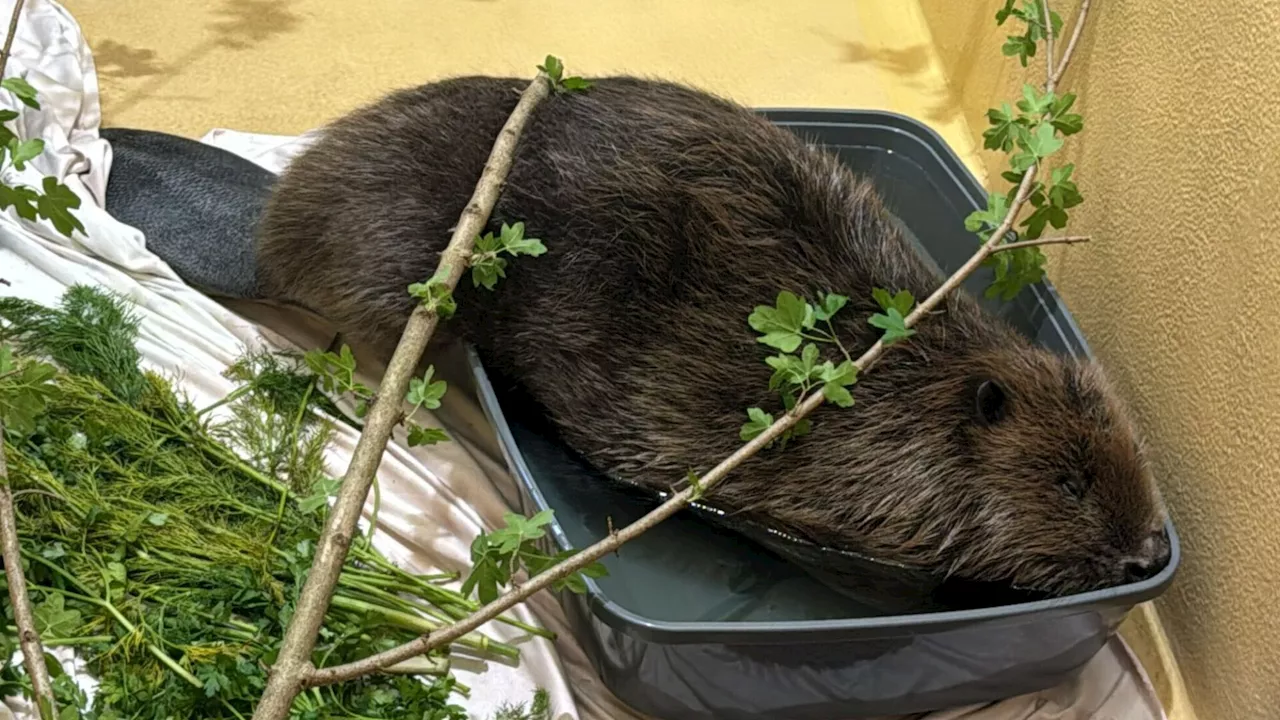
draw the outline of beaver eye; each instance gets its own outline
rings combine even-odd
[[[979,422],[984,425],[993,425],[1005,419],[1007,398],[1003,389],[993,380],[983,380],[977,388],[975,395],[975,412]]]
[[[1070,495],[1077,500],[1083,500],[1088,490],[1088,484],[1083,476],[1078,473],[1065,472],[1058,476],[1058,483],[1061,488]]]

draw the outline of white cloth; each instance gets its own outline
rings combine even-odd
[[[100,120],[98,88],[92,57],[75,19],[52,0],[30,0],[26,5],[5,76],[23,74],[38,91],[43,111],[32,111],[0,91],[0,108],[16,110],[21,116],[8,124],[24,138],[43,137],[47,151],[22,173],[6,170],[4,182],[38,185],[44,175],[54,175],[83,199],[77,214],[87,231],[70,242],[47,223],[21,220],[13,208],[0,212],[0,279],[0,292],[53,305],[69,284],[92,283],[119,292],[135,302],[141,321],[139,345],[146,366],[170,374],[197,404],[223,397],[232,387],[220,374],[249,344],[326,346],[332,336],[311,318],[249,303],[234,303],[237,313],[186,286],[165,263],[147,250],[142,233],[113,219],[102,207],[112,150],[98,135]],[[495,486],[512,482],[482,412],[470,397],[450,391],[437,417],[457,440],[428,449],[407,450],[400,434],[388,448],[379,474],[383,499],[376,545],[394,559],[418,569],[464,567],[471,541],[480,528],[497,526],[507,508]],[[520,619],[547,627],[560,635],[555,643],[521,640],[518,630],[492,623],[482,631],[523,648],[520,666],[454,664],[458,679],[472,687],[471,700],[462,703],[474,718],[488,719],[503,702],[524,702],[538,686],[550,692],[555,720],[623,720],[642,717],[619,703],[602,685],[568,630],[564,614],[552,596],[542,593],[511,613]],[[1078,680],[1048,691],[979,708],[963,708],[931,715],[929,720],[1040,720],[1101,717],[1147,720],[1163,717],[1147,677],[1118,636],[1088,665]],[[213,130],[203,139],[278,172],[310,139]],[[328,455],[330,473],[341,474],[354,448],[356,435],[341,424]],[[9,18],[14,0],[0,0],[0,18]],[[362,360],[362,371],[377,378],[381,368]]]

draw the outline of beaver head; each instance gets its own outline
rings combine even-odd
[[[1058,596],[1137,581],[1157,574],[1170,560],[1170,544],[1163,530],[1165,516],[1139,438],[1126,411],[1097,365],[1061,357],[1020,342],[953,355],[928,352],[946,329],[922,330],[921,336],[895,348],[854,386],[857,403],[850,411],[824,407],[815,413],[812,436],[767,461],[788,478],[748,498],[726,482],[726,492],[743,498],[745,506],[783,521],[791,530],[821,542],[971,580],[1012,584],[1016,588]]]

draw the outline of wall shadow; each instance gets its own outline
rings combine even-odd
[[[94,62],[97,72],[100,76],[115,78],[123,78],[144,77],[165,73],[165,66],[158,62],[157,52],[146,48],[136,48],[108,39],[95,44],[93,51]]]
[[[103,115],[108,116],[125,111],[149,99],[160,98],[157,92],[217,50],[245,51],[297,30],[303,24],[303,16],[293,10],[294,0],[223,0],[212,12],[216,19],[206,24],[206,38],[169,63],[157,62],[154,51],[132,48],[109,40],[101,42],[94,51],[95,60],[107,69],[99,72],[106,77],[125,78],[151,76],[150,80],[119,94],[113,103],[103,97]],[[175,97],[188,98],[192,96],[182,95]]]
[[[838,50],[841,63],[872,65],[892,77],[891,82],[897,82],[926,98],[928,103],[923,120],[941,124],[952,122],[961,116],[962,108],[955,102],[944,77],[940,78],[943,90],[939,91],[938,77],[930,69],[930,46],[923,44],[900,48],[875,48],[863,43],[840,38],[822,29],[814,29],[813,33]]]

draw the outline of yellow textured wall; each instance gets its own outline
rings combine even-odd
[[[395,88],[466,73],[530,75],[549,51],[564,59],[570,72],[589,74],[628,72],[688,82],[754,105],[891,109],[927,120],[968,160],[972,142],[957,108],[946,102],[945,81],[928,47],[928,33],[914,1],[820,0],[784,4],[771,0],[592,0],[213,0],[64,0],[63,4],[78,19],[93,48],[102,87],[102,102],[107,123],[198,136],[216,126],[271,133],[300,133]]]
[[[1050,274],[1096,350],[1137,411],[1185,547],[1183,568],[1173,587],[1157,604],[1197,712],[1206,719],[1248,720],[1280,717],[1280,528],[1280,213],[1280,59],[1273,38],[1280,25],[1280,0],[1235,0],[1225,3],[1169,3],[1162,0],[1104,0],[1094,3],[1086,34],[1066,83],[1079,94],[1086,130],[1068,141],[1067,159],[1074,161],[1086,202],[1075,211],[1072,230],[1094,236],[1095,243],[1052,252]],[[976,134],[986,126],[983,112],[1015,91],[1023,76],[1016,60],[1000,57],[1001,30],[993,22],[1000,0],[920,0],[953,92]],[[1054,2],[1070,26],[1077,2]]]
[[[1092,341],[1132,398],[1148,431],[1189,549],[1185,571],[1162,607],[1175,623],[1177,646],[1202,696],[1219,687],[1215,718],[1244,719],[1280,705],[1280,685],[1256,679],[1280,676],[1268,649],[1280,644],[1260,586],[1276,575],[1277,537],[1265,533],[1265,519],[1276,516],[1274,455],[1260,454],[1276,411],[1275,317],[1262,318],[1263,308],[1276,308],[1276,242],[1262,233],[1277,212],[1255,199],[1275,172],[1276,76],[1267,41],[1277,18],[1257,0],[1172,9],[1157,1],[1106,0],[1080,55],[1089,66],[1069,80],[1083,85],[1088,131],[1072,143],[1088,201],[1077,213],[1078,227],[1099,235],[1096,245],[1053,258],[1053,274]],[[1000,36],[991,19],[996,0],[644,0],[63,0],[94,47],[106,124],[154,129],[196,137],[215,127],[289,134],[307,130],[393,88],[460,73],[529,73],[547,51],[564,57],[572,73],[628,72],[680,79],[755,105],[890,109],[926,121],[978,172],[986,175],[973,141],[988,103],[1007,96],[1017,66],[999,58]],[[1140,624],[1127,629],[1144,662],[1160,685],[1160,636],[1143,633]],[[1179,99],[1178,108],[1155,101],[1166,91]],[[1246,401],[1246,389],[1270,398],[1271,403]],[[1144,134],[1130,143],[1119,141],[1131,128]]]

